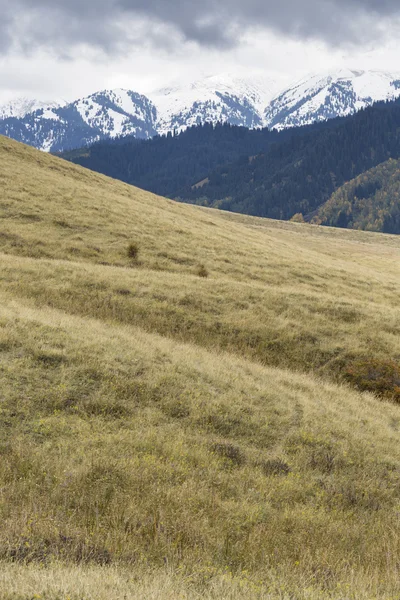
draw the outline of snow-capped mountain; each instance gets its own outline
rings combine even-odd
[[[253,77],[238,78],[230,75],[207,77],[186,85],[178,85],[156,91],[147,97],[129,90],[105,90],[66,105],[55,104],[45,105],[31,100],[19,99],[0,108],[0,133],[46,151],[59,151],[81,147],[99,140],[129,135],[144,139],[201,123],[222,121],[251,128],[265,126],[278,129],[304,125],[336,117],[349,115],[379,100],[390,100],[400,96],[400,74],[374,71],[355,71],[343,69],[336,72],[314,75],[302,80],[293,86],[278,93],[276,82],[267,78]]]
[[[16,108],[5,110],[3,119],[0,111],[0,133],[47,151],[59,151],[83,146],[101,139],[112,138],[131,134],[138,138],[146,138],[176,130],[180,131],[191,125],[207,122],[215,123],[221,121],[253,128],[263,126],[263,110],[277,89],[275,82],[265,78],[237,78],[227,75],[204,78],[191,84],[156,91],[148,98],[128,90],[109,90],[100,92],[61,107],[47,106],[33,112],[26,111],[18,117]]]
[[[78,112],[85,124],[92,128],[112,137],[122,136],[132,134],[139,138],[148,138],[155,134],[156,109],[149,99],[130,90],[117,89],[94,94],[84,99],[74,102],[71,106]]]
[[[4,119],[12,117],[17,118],[24,118],[28,114],[41,109],[52,108],[56,108],[64,104],[63,102],[44,102],[24,97],[19,97],[12,101],[10,101],[5,104],[0,106],[0,119]]]
[[[83,146],[101,139],[112,138],[131,134],[138,138],[148,138],[156,134],[155,126],[157,115],[156,109],[149,99],[132,91],[118,90],[102,91],[64,106],[49,106],[41,107],[20,117],[14,116],[17,109],[13,109],[13,115],[0,119],[0,133],[46,151],[59,151]]]
[[[267,127],[279,129],[310,124],[317,121],[323,121],[340,116],[347,116],[380,100],[392,100],[400,96],[400,73],[396,74],[377,71],[357,71],[343,69],[333,73],[315,75],[300,81],[292,87],[280,93],[269,103],[264,113],[264,122]]]
[[[159,90],[149,96],[157,108],[158,114],[157,129],[160,134],[175,130],[180,131],[190,126],[207,122],[227,121],[233,124],[245,126],[251,128],[263,126],[263,112],[267,104],[278,90],[276,82],[270,79],[261,77],[241,78],[236,77],[229,75],[206,77],[183,86],[179,85]]]

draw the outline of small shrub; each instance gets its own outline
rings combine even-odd
[[[198,276],[203,278],[207,278],[209,274],[206,268],[203,264],[200,264],[198,267],[196,272]]]
[[[129,259],[133,260],[137,260],[139,253],[139,247],[137,243],[133,242],[129,244],[127,251],[127,255]]]
[[[391,360],[369,359],[364,359],[349,364],[345,369],[344,375],[346,380],[352,385],[362,391],[368,391],[374,393],[382,398],[392,400],[400,404],[400,365]]]

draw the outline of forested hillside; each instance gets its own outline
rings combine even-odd
[[[100,142],[86,149],[64,153],[64,157],[78,164],[120,180],[163,195],[174,197],[183,189],[190,189],[190,186],[206,177],[208,173],[218,166],[235,161],[242,155],[246,156],[262,152],[280,135],[266,130],[249,130],[243,127],[207,124],[192,127],[178,135],[158,136],[145,142],[140,142],[133,137],[123,138],[114,141]]]
[[[190,196],[192,187],[203,181],[214,170],[225,165],[242,161],[268,151],[273,145],[282,143],[306,132],[319,131],[326,128],[335,127],[341,120],[337,120],[326,123],[279,132],[266,129],[257,129],[253,130],[228,124],[207,124],[191,127],[179,134],[159,136],[147,141],[138,141],[133,136],[98,142],[90,147],[64,153],[63,157],[77,164],[156,193],[173,198],[183,195],[184,199]]]
[[[318,208],[327,201],[338,188],[367,170],[391,158],[400,158],[400,102],[389,103],[378,103],[350,117],[330,121],[317,125],[278,132],[265,130],[252,131],[227,125],[194,127],[177,136],[159,137],[139,144],[136,140],[99,143],[87,149],[64,155],[68,159],[81,165],[157,193],[184,201],[259,216],[288,220],[298,213],[310,220]]]
[[[320,224],[346,228],[359,229],[389,233],[400,234],[400,160],[389,160],[357,177],[337,190],[332,196],[321,208],[313,221]]]

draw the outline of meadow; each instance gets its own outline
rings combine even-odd
[[[400,242],[399,237],[252,218],[175,203],[91,172],[0,137],[0,402],[0,600],[52,599],[199,598],[387,600],[399,598],[400,420]]]

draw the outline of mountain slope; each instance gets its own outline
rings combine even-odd
[[[400,161],[391,159],[360,175],[337,190],[327,202],[319,209],[317,214],[314,218],[315,222],[326,225],[344,227],[374,231],[382,231],[387,233],[400,234]]]
[[[83,597],[86,593],[113,600],[121,596],[168,599],[172,597],[249,598],[293,596],[302,600],[342,600],[344,588],[347,596],[367,600],[374,596],[387,600],[397,594],[398,519],[400,451],[399,436],[400,407],[381,398],[397,399],[396,379],[375,391],[381,395],[361,394],[343,383],[360,386],[362,381],[352,379],[357,369],[373,368],[370,390],[400,356],[399,273],[400,245],[397,237],[268,221],[174,203],[0,137],[1,234],[0,327],[1,368],[0,477],[2,524],[0,535],[1,595]]]
[[[353,114],[377,101],[392,100],[400,96],[400,73],[396,74],[377,71],[355,71],[343,69],[336,72],[324,74],[318,74],[302,80],[292,87],[282,92],[270,102],[264,113],[264,122],[267,127],[279,129],[302,126],[315,122]]]

